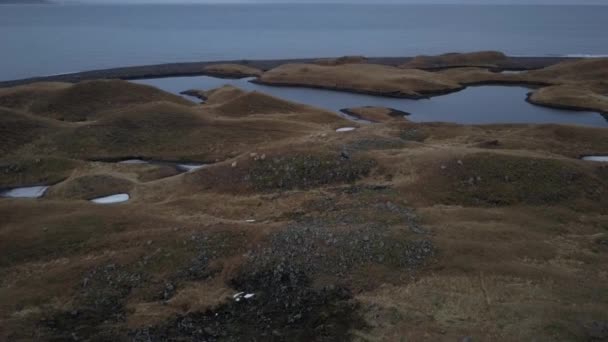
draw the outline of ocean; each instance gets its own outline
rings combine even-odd
[[[404,5],[292,4],[208,4],[204,5],[0,5],[0,80],[5,80],[114,67],[175,62],[238,59],[270,59],[336,56],[352,54],[371,56],[407,56],[492,49],[519,56],[555,56],[608,55],[608,36],[606,29],[608,6],[582,6]]]

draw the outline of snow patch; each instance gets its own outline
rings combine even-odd
[[[49,187],[50,186],[33,186],[31,187],[23,187],[15,188],[7,190],[0,192],[0,197],[13,198],[38,198],[43,196]]]
[[[608,156],[586,156],[581,159],[588,161],[601,162],[608,162]]]
[[[94,203],[101,204],[107,204],[120,203],[128,201],[130,198],[129,194],[124,193],[122,194],[117,194],[93,199],[89,200]]]

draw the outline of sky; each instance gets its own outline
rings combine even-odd
[[[73,2],[90,3],[181,3],[310,3],[334,3],[338,2],[343,3],[366,3],[370,4],[381,3],[401,3],[408,4],[412,3],[421,4],[435,4],[439,3],[444,4],[544,4],[564,4],[587,5],[608,5],[608,0],[77,0]]]

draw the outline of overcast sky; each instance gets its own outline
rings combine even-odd
[[[435,4],[439,3],[444,4],[569,4],[584,5],[582,4],[608,5],[608,0],[81,0],[69,1],[64,2],[100,3],[190,3],[283,3],[307,3],[311,2],[318,3],[333,3],[337,2],[344,3],[367,3],[371,4],[384,3],[403,3],[408,4],[412,3],[421,4]]]

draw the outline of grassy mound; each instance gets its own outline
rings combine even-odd
[[[49,120],[45,120],[31,115],[6,108],[0,107],[0,158],[17,150],[24,145],[49,132],[50,129],[58,130],[58,126]]]
[[[517,84],[526,83],[523,78],[523,74],[508,74],[493,72],[485,68],[465,67],[460,67],[456,68],[451,68],[439,71],[436,72],[463,85],[495,84]]]
[[[534,158],[486,153],[477,153],[458,160],[452,160],[442,165],[439,172],[433,172],[431,176],[425,177],[425,181],[437,186],[430,186],[429,190],[433,192],[432,196],[444,203],[479,206],[530,205],[550,205],[565,202],[583,202],[588,206],[606,205],[608,185],[605,180],[600,179],[594,175],[592,171],[575,163],[563,160]]]
[[[564,62],[538,70],[534,70],[527,73],[526,77],[532,80],[536,80],[554,84],[569,82],[574,82],[605,81],[608,77],[608,58],[592,58]]]
[[[405,120],[405,116],[411,115],[409,113],[392,108],[369,106],[361,107],[341,109],[341,112],[357,118],[367,120],[373,122],[383,122],[395,120]]]
[[[24,93],[18,91],[11,96],[31,98],[28,106],[23,106],[25,100],[21,101],[20,107],[35,114],[65,121],[82,121],[100,118],[104,114],[133,105],[142,104],[157,101],[166,101],[184,105],[191,105],[188,101],[178,96],[164,92],[154,87],[117,80],[98,80],[81,82],[71,86],[56,87],[52,90],[45,89],[38,91],[26,88]],[[0,103],[4,102],[0,97]]]
[[[294,138],[310,131],[309,127],[291,122],[285,122],[262,120],[233,120],[213,119],[194,108],[164,102],[143,105],[116,112],[97,122],[71,128],[40,140],[28,147],[26,153],[47,153],[81,159],[93,160],[116,159],[135,156],[156,160],[183,160],[212,161],[226,158],[233,152],[248,148],[252,144],[289,138]]]
[[[307,189],[332,184],[351,183],[368,175],[376,164],[374,160],[363,157],[351,157],[344,153],[330,151],[326,149],[311,146],[311,150],[288,150],[292,147],[284,147],[281,151],[273,151],[261,152],[250,158],[244,157],[234,161],[211,166],[192,174],[188,174],[185,180],[187,184],[184,188],[194,191],[210,190],[215,192],[244,193],[299,189]]]
[[[246,93],[246,92],[236,87],[229,85],[224,85],[224,86],[206,91],[193,89],[182,92],[183,94],[197,97],[202,100],[208,105],[215,105],[227,102],[242,95]]]
[[[403,68],[410,68],[431,69],[457,67],[467,66],[478,67],[496,67],[508,57],[504,53],[496,51],[478,51],[480,52],[464,53],[451,53],[434,56],[418,56],[409,62],[402,65]]]
[[[253,91],[230,99],[231,100],[225,102],[217,108],[223,115],[232,116],[243,116],[261,114],[294,113],[300,111],[305,111],[310,109],[310,107],[287,101],[257,91]]]
[[[366,63],[368,59],[363,56],[343,56],[336,58],[326,58],[315,60],[314,63],[319,65],[332,66],[338,65],[351,64]]]
[[[608,115],[608,83],[594,85],[576,84],[556,85],[539,89],[530,94],[528,101],[535,104],[551,107],[572,110],[581,110],[598,111]]]
[[[239,64],[215,64],[206,67],[202,70],[205,74],[217,77],[236,78],[252,77],[261,75],[262,71],[256,68],[251,67]]]
[[[50,157],[42,157],[40,158],[22,158],[0,161],[0,188],[14,187],[34,185],[53,184],[69,177],[73,169],[77,167],[79,163],[73,160]]]
[[[42,82],[38,83],[34,83],[26,85],[9,88],[0,88],[0,106],[15,109],[27,111],[36,101],[53,96],[59,92],[72,87],[72,84],[68,83],[50,82]]]
[[[216,106],[211,106],[215,112],[222,116],[234,118],[252,116],[263,116],[270,119],[297,121],[308,123],[343,125],[351,123],[332,112],[302,104],[288,101],[256,91],[245,93],[237,88],[225,87],[211,91],[209,99],[206,103],[211,104],[221,102]]]
[[[433,95],[438,95],[463,89],[461,85],[442,75],[414,69],[402,69],[388,66],[369,64],[351,64],[332,66],[324,66],[313,64],[285,64],[264,73],[256,82],[272,85],[284,85],[309,87],[338,90],[393,97],[418,99]]]
[[[304,154],[300,155],[288,156],[274,158],[270,160],[256,162],[249,173],[251,182],[256,189],[261,190],[307,188],[336,183],[351,183],[369,174],[375,163],[371,160],[367,159],[345,159],[338,155],[325,154],[323,155],[309,155]]]
[[[129,193],[133,186],[132,182],[125,179],[103,174],[97,175],[89,175],[67,180],[50,188],[46,196],[50,198],[75,199],[87,200],[95,198],[107,196],[119,193]]]

